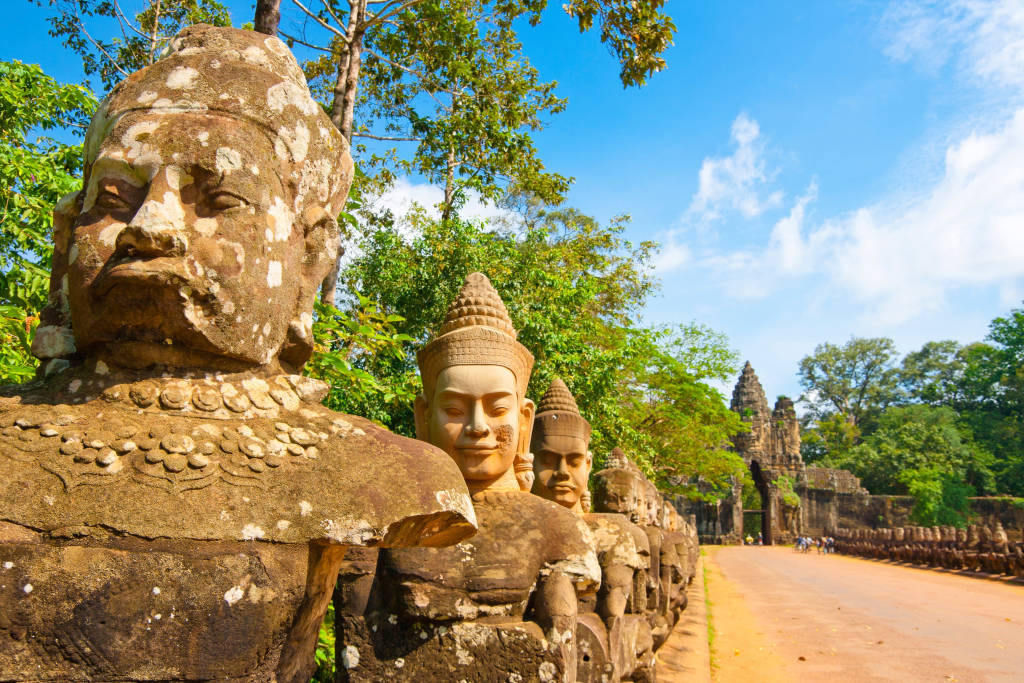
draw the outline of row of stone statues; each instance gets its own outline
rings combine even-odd
[[[950,526],[922,527],[918,526],[876,529],[847,530],[841,529],[836,535],[836,549],[842,553],[956,570],[977,571],[1024,578],[1024,541],[1011,543],[1001,523],[996,521],[994,525],[972,524],[963,529]]]
[[[501,298],[482,274],[470,274],[436,337],[418,353],[424,391],[415,404],[417,440],[400,437],[362,418],[337,414],[320,405],[327,386],[299,374],[312,349],[311,308],[319,284],[337,258],[339,212],[353,176],[348,144],[312,98],[295,58],[278,39],[249,31],[198,25],[179,33],[163,58],[123,80],[102,103],[85,138],[83,188],[56,206],[50,298],[32,348],[42,362],[37,382],[0,389],[0,680],[154,680],[309,681],[318,629],[333,598],[336,610],[340,680],[653,680],[655,652],[677,621],[696,562],[696,529],[678,515],[624,453],[612,453],[590,496],[590,428],[565,385],[556,380],[537,407],[525,396],[534,358],[519,342]]]
[[[685,588],[693,576],[697,546],[694,526],[685,521],[619,449],[611,453],[605,469],[595,474],[594,496],[587,491],[593,460],[589,446],[591,428],[565,384],[556,378],[537,406],[525,396],[533,358],[518,341],[502,300],[483,274],[472,273],[451,306],[440,333],[417,354],[425,392],[416,401],[417,435],[448,453],[460,468],[472,495],[479,528],[477,534],[449,548],[367,550],[351,555],[344,565],[336,601],[339,676],[341,680],[535,680],[617,681],[655,679],[654,651],[664,642],[686,604]]]

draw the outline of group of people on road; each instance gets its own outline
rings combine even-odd
[[[794,547],[796,551],[805,553],[809,552],[813,548],[817,549],[818,554],[830,554],[835,552],[835,539],[830,536],[825,536],[816,538],[800,536],[796,540]]]

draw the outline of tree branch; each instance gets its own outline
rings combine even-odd
[[[122,25],[122,33],[125,37],[125,41],[127,42],[127,37],[124,33],[123,26],[126,25],[135,33],[147,40],[151,37],[144,33],[133,25],[131,21],[126,17],[117,0],[114,0],[114,7],[118,16],[119,23]]]
[[[282,30],[278,30],[278,33],[283,36],[288,40],[299,44],[311,49],[320,51],[334,55],[334,50],[320,46],[314,45],[289,34]]]
[[[344,25],[340,18],[338,17],[330,6],[329,0],[322,0],[322,3],[332,18],[335,20],[339,27],[341,27]]]
[[[423,0],[407,0],[404,4],[399,0],[395,0],[395,2],[387,4],[379,10],[378,14],[374,15],[364,23],[364,29],[385,21],[418,3]],[[392,7],[395,7],[392,11],[387,11]]]
[[[422,138],[410,137],[386,136],[380,136],[367,133],[353,133],[352,137],[364,138],[381,141],[395,141],[418,142],[422,141]]]
[[[429,79],[423,73],[394,61],[382,55],[371,49],[364,46],[363,51],[368,54],[398,69],[411,74],[425,81]],[[443,108],[444,104],[436,96],[432,90],[423,90]],[[438,88],[437,91],[446,93],[454,97],[459,96],[456,92],[442,88]]]
[[[324,21],[309,9],[302,4],[299,0],[292,0],[292,2],[311,18],[319,24],[339,37],[348,44],[347,38],[344,33]]]
[[[124,77],[128,77],[130,74],[118,64],[117,60],[112,57],[102,45],[93,39],[85,27],[78,12],[76,6],[76,23],[83,34],[110,62],[115,69]]]

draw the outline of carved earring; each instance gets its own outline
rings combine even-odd
[[[515,455],[514,464],[514,470],[515,476],[521,490],[527,492],[531,491],[535,478],[533,467],[534,455],[528,452]]]

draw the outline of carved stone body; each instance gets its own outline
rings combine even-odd
[[[84,188],[56,206],[50,298],[32,349],[43,362],[38,382],[0,390],[0,681],[309,681],[317,636],[345,550],[352,546],[431,546],[455,543],[473,533],[475,518],[467,487],[451,459],[433,446],[394,435],[362,419],[333,413],[320,405],[327,385],[298,375],[311,350],[312,300],[337,251],[336,216],[345,202],[352,171],[347,143],[312,99],[296,60],[280,40],[247,31],[198,25],[187,28],[172,41],[167,56],[125,79],[102,103],[86,135]]]
[[[584,523],[566,510],[525,492],[481,492],[474,496],[479,533],[452,547],[429,549],[396,549],[381,551],[376,571],[376,584],[363,617],[345,621],[345,652],[358,651],[358,664],[347,669],[343,677],[352,680],[505,680],[514,673],[526,680],[561,680],[572,673],[569,650],[561,651],[572,642],[565,631],[572,623],[538,613],[565,615],[569,605],[540,605],[557,584],[568,585],[574,602],[573,586],[582,592],[596,592],[599,572]]]
[[[578,599],[597,591],[601,573],[588,526],[570,510],[521,490],[528,480],[516,466],[528,463],[535,404],[524,396],[534,358],[515,338],[516,333],[503,302],[484,274],[472,273],[450,307],[440,334],[417,354],[425,391],[415,403],[417,436],[444,449],[458,466],[471,490],[479,521],[478,534],[451,548],[432,550],[385,550],[380,553],[371,579],[365,564],[343,580],[344,603],[338,625],[338,650],[344,669],[339,676],[344,680],[538,680],[576,680]]]
[[[6,390],[0,401],[0,567],[0,613],[6,614],[8,643],[0,649],[0,677],[13,680],[182,679],[308,680],[319,619],[326,607],[346,545],[430,545],[452,543],[472,532],[473,510],[453,463],[428,445],[393,435],[361,418],[337,415],[317,404],[323,385],[303,377],[279,376],[268,382],[251,378],[240,381],[150,379],[119,383],[116,372],[100,376],[68,371],[44,384]]]

